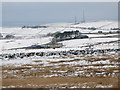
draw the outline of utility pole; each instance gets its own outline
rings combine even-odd
[[[75,15],[75,24],[77,24],[77,20]]]
[[[83,21],[82,21],[84,24],[85,20],[85,13],[83,8]]]

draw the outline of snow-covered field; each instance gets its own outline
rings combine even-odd
[[[77,88],[81,87],[84,88],[84,86],[90,88],[94,88],[92,87],[99,88],[109,88],[116,87],[117,81],[115,81],[118,75],[118,68],[119,64],[117,58],[118,60],[118,54],[116,54],[120,51],[118,47],[118,30],[113,30],[110,28],[118,28],[118,23],[115,21],[95,21],[93,22],[88,22],[82,23],[75,25],[71,23],[59,23],[45,24],[49,27],[47,28],[41,28],[33,29],[29,28],[13,27],[7,28],[9,27],[3,27],[1,32],[0,33],[4,36],[0,40],[1,45],[0,50],[0,58],[2,59],[3,75],[3,87],[36,87],[56,87],[55,83],[47,83],[44,85],[39,85],[37,82],[36,85],[33,85],[32,82],[29,82],[24,85],[22,85],[22,83],[17,82],[17,80],[24,79],[28,79],[36,77],[40,79],[43,78],[67,78],[71,78],[75,77],[73,80],[76,78],[81,77],[79,78],[85,77],[83,78],[100,77],[106,78],[108,77],[113,78],[114,83],[108,82],[105,83],[101,81],[92,81],[92,79],[88,80],[88,82],[81,82],[81,81],[76,83],[70,81],[71,83],[62,81],[59,85],[57,84],[57,87],[65,88],[63,87]],[[40,45],[45,44],[51,42],[51,41],[53,37],[48,35],[48,34],[52,34],[58,32],[71,31],[75,31],[78,30],[84,35],[86,35],[90,38],[82,39],[75,39],[62,41],[59,43],[62,43],[64,47],[52,49],[54,48],[42,49],[21,49],[19,48],[26,47],[33,45]],[[5,39],[3,38],[7,35],[12,35],[15,37],[11,39]],[[12,79],[16,80],[16,84],[14,83],[10,83]],[[93,27],[97,28],[95,29],[97,30],[93,30],[87,29]],[[94,85],[89,85],[90,82],[94,83]],[[88,50],[88,52],[87,53],[84,51]],[[103,31],[100,34],[99,31]],[[10,80],[10,82],[8,81],[6,80]],[[81,29],[84,28],[86,29]]]

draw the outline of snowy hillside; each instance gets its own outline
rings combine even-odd
[[[4,45],[0,48],[7,49],[18,48],[32,45],[39,44],[39,45],[47,43],[51,41],[52,39],[52,37],[51,36],[47,36],[48,34],[52,34],[57,32],[72,31],[78,30],[85,35],[86,35],[90,38],[87,39],[71,40],[61,42],[63,43],[65,48],[69,47],[70,48],[83,46],[89,43],[94,43],[116,41],[118,40],[117,35],[118,37],[118,33],[115,33],[119,30],[111,30],[111,28],[118,28],[117,22],[113,21],[95,21],[93,22],[80,23],[76,25],[75,25],[71,23],[57,23],[47,24],[45,25],[49,27],[47,28],[34,28],[36,29],[30,28],[23,28],[19,27],[3,28],[2,29],[1,33],[3,36],[4,37],[9,34],[14,36],[16,38],[10,39],[1,39],[0,42]],[[96,30],[82,29],[83,27],[88,28],[93,27],[97,28]],[[103,33],[98,33],[100,31]],[[107,48],[109,48],[108,46]],[[113,47],[114,49],[114,46]]]
[[[42,25],[48,28],[33,28],[11,27],[3,27],[0,33],[1,37],[0,38],[0,59],[2,62],[1,67],[2,65],[2,70],[3,76],[2,78],[5,83],[3,83],[3,88],[44,88],[42,87],[52,88],[56,87],[63,88],[69,87],[70,88],[108,88],[117,87],[117,80],[119,72],[118,67],[120,63],[118,61],[118,53],[120,50],[118,47],[119,40],[118,37],[119,29],[116,21],[96,21],[92,22],[88,22],[76,24],[72,23],[54,23]],[[30,47],[32,46],[37,46],[40,48],[24,48],[26,47]],[[87,38],[79,38],[76,36],[87,36]],[[60,43],[61,47],[54,47]],[[41,47],[45,45],[50,48]],[[60,39],[57,42],[57,38]]]

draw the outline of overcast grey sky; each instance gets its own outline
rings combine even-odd
[[[48,23],[61,22],[74,22],[74,18],[76,15],[78,23],[79,22],[82,21],[83,14],[83,10],[84,8],[85,16],[86,21],[103,20],[117,20],[118,16],[118,3],[113,2],[109,3],[111,2],[95,2],[75,2],[76,3],[70,2],[56,2],[58,3],[52,2],[43,2],[45,3],[39,2],[15,2],[5,2],[3,3],[2,4],[2,16],[3,26],[14,26],[31,25],[36,25]]]

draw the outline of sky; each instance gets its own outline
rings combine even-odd
[[[119,2],[119,0],[1,0],[1,2]]]
[[[84,9],[85,20],[88,21],[105,20],[117,20],[118,18],[118,3],[116,2],[3,2],[2,5],[2,25],[5,26],[15,26],[32,25],[37,25],[49,23],[62,22],[74,22],[75,15],[77,19],[77,22],[81,22],[83,19],[83,11]]]

